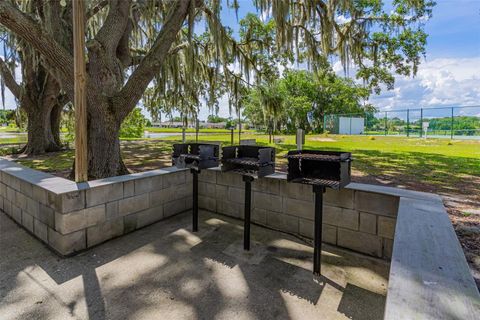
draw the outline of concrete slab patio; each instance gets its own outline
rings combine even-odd
[[[252,251],[246,254],[242,249],[242,221],[202,211],[199,233],[190,233],[191,214],[187,212],[102,244],[74,257],[61,258],[17,225],[3,213],[0,214],[0,318],[4,320],[17,319],[348,319],[383,319],[389,266],[387,262],[325,245],[322,254],[322,277],[314,277],[312,273],[312,247],[295,237],[258,226],[252,228]]]

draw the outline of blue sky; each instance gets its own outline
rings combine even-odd
[[[437,0],[437,4],[433,11],[433,17],[426,25],[426,31],[429,35],[428,40],[426,57],[423,61],[415,78],[396,77],[396,84],[394,91],[384,91],[378,96],[372,96],[370,102],[381,110],[394,110],[423,107],[428,108],[441,106],[480,105],[480,0]],[[222,14],[222,21],[237,30],[237,21],[233,10],[225,10]],[[239,18],[241,19],[247,12],[255,12],[251,0],[240,0]],[[220,115],[229,116],[227,100],[223,98],[220,103]],[[7,105],[14,108],[14,101],[11,95],[7,94]],[[200,118],[205,119],[209,112],[206,108],[202,108]],[[344,74],[339,63],[335,63],[333,67],[340,74]],[[480,114],[479,108],[473,114]]]

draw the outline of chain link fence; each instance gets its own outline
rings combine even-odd
[[[334,134],[344,134],[348,135],[357,134],[374,135],[441,138],[460,139],[476,139],[480,140],[480,106],[455,106],[453,107],[423,108],[416,108],[399,110],[383,111],[372,113],[340,114],[329,114],[324,116],[324,127],[327,132]]]

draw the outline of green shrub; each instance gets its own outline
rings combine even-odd
[[[141,112],[141,108],[135,108],[127,117],[123,122],[121,126],[120,133],[120,138],[142,138],[144,134],[144,130],[147,123],[147,120]]]

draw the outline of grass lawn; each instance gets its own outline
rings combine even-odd
[[[7,126],[0,126],[0,132],[19,132],[20,130],[20,129]]]

